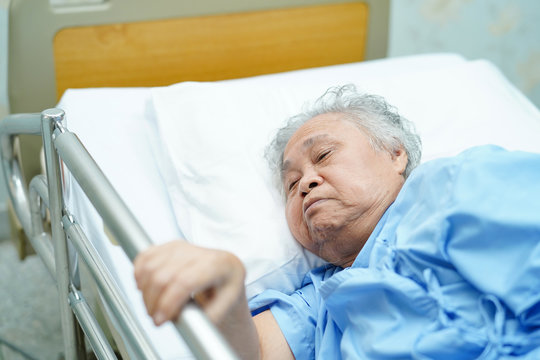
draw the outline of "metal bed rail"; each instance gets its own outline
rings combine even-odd
[[[62,109],[48,109],[39,114],[9,115],[0,124],[0,148],[2,165],[11,201],[25,233],[57,284],[66,359],[86,359],[84,334],[98,359],[117,359],[80,290],[76,262],[70,259],[69,244],[85,262],[123,339],[126,343],[130,358],[136,359],[158,359],[157,353],[136,320],[123,295],[96,250],[64,203],[61,170],[61,161],[67,167],[100,215],[108,229],[123,249],[131,261],[142,251],[151,245],[150,239],[75,134],[67,130],[62,124],[65,115]],[[197,359],[234,359],[238,358],[228,343],[195,303],[191,302],[186,305],[175,325]],[[42,135],[47,174],[34,177],[26,188],[17,158],[13,154],[13,137],[23,134]],[[51,234],[43,231],[43,208],[48,208],[51,222]]]

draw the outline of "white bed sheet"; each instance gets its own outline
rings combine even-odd
[[[439,54],[380,60],[358,64],[341,65],[322,70],[307,70],[218,83],[224,85],[265,83],[268,88],[282,86],[289,81],[293,87],[299,84],[301,89],[313,82],[324,85],[313,76],[324,74],[331,83],[360,82],[359,88],[383,95],[405,115],[416,123],[424,142],[424,161],[436,157],[455,154],[465,147],[486,142],[494,142],[512,149],[520,149],[540,152],[540,146],[535,139],[540,132],[540,112],[500,75],[491,65],[484,62],[468,62],[454,54]],[[176,218],[178,214],[169,197],[167,182],[177,177],[167,146],[161,146],[152,101],[152,91],[148,88],[125,89],[88,89],[67,91],[58,106],[66,111],[68,128],[77,134],[154,242],[161,243],[183,236]],[[134,282],[131,264],[120,248],[111,244],[103,231],[102,223],[92,206],[74,182],[70,181],[67,187],[68,204],[111,270],[162,359],[177,359],[190,358],[189,352],[171,325],[155,328],[145,311],[141,297]],[[475,126],[458,121],[470,121],[471,117],[481,119],[481,128],[490,129],[490,118],[501,120],[506,118],[517,126],[507,126],[501,131],[486,131],[486,138],[469,137],[464,129]],[[443,69],[466,67],[459,78]],[[448,114],[454,114],[455,122],[445,123],[434,121],[438,116],[448,119]],[[441,86],[424,91],[434,85],[433,77],[440,77]],[[461,83],[463,85],[459,103],[453,101]],[[404,91],[404,81],[410,82],[410,92]],[[492,95],[482,93],[489,88],[494,89]],[[308,92],[303,100],[309,100],[314,93]],[[425,89],[420,97],[414,89]],[[494,99],[505,106],[493,103]],[[477,136],[478,128],[473,133]]]

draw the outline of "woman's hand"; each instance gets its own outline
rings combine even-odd
[[[197,301],[207,315],[218,326],[224,319],[238,304],[241,298],[245,299],[244,281],[245,277],[245,270],[239,259],[228,252],[203,248],[195,246],[183,241],[174,241],[161,245],[152,247],[138,255],[134,261],[135,269],[135,277],[138,287],[142,291],[145,304],[156,325],[160,325],[166,321],[176,319],[182,307],[193,298]]]
[[[255,359],[259,357],[259,339],[248,306],[244,288],[245,269],[240,260],[232,254],[224,251],[201,248],[182,241],[174,241],[161,245],[151,247],[137,256],[134,262],[137,286],[141,290],[147,310],[154,320],[155,324],[159,325],[169,320],[176,320],[183,306],[192,299],[196,301],[212,322],[218,327],[242,358]]]

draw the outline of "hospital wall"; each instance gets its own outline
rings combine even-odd
[[[530,98],[540,108],[540,20],[540,1],[530,0],[392,0],[391,11],[388,55],[392,57],[419,53],[442,52],[451,52],[458,53],[469,59],[483,58],[488,59],[497,65],[511,82]],[[0,54],[0,119],[7,113],[6,73],[7,63],[5,48],[0,48]],[[3,176],[0,176],[0,239],[9,235],[7,216],[7,193]],[[0,47],[7,41],[6,23],[7,17],[7,0],[0,0]]]
[[[388,56],[394,56],[438,52],[451,52],[458,53],[469,59],[485,58],[494,63],[514,85],[519,89],[540,109],[540,20],[540,1],[532,0],[392,0],[391,8],[390,30]]]

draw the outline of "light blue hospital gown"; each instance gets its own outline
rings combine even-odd
[[[472,148],[456,157],[431,161],[421,166],[412,173],[395,201],[387,210],[352,266],[343,270],[331,266],[315,269],[306,276],[302,288],[289,296],[269,289],[249,303],[255,313],[270,308],[297,359],[504,359],[540,359],[540,155],[520,152],[509,152],[494,146]]]

